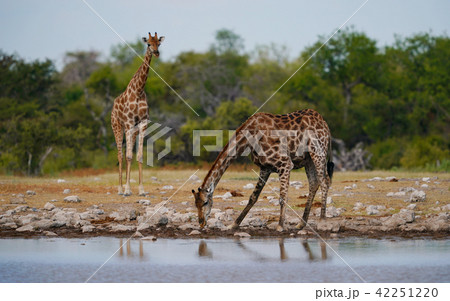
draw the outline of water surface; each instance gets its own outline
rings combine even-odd
[[[88,279],[92,282],[360,282],[362,277],[366,282],[450,282],[450,240],[435,240],[427,239],[405,240],[350,238],[330,240],[326,244],[318,239],[249,239],[245,240],[223,239],[160,239],[153,241],[130,240],[108,237],[100,237],[85,239],[44,238],[36,239],[0,239],[0,282],[84,282]],[[97,273],[93,274],[103,263],[104,265]]]

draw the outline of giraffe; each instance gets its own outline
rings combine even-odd
[[[300,230],[306,225],[313,200],[320,185],[322,193],[322,203],[320,217],[325,219],[327,193],[330,185],[333,172],[334,164],[331,160],[331,135],[328,125],[319,113],[311,109],[306,109],[283,115],[276,115],[268,113],[258,113],[253,115],[238,128],[228,143],[220,153],[210,169],[198,191],[192,190],[198,212],[199,223],[202,228],[206,225],[213,203],[213,197],[214,190],[221,178],[233,159],[242,154],[250,153],[254,164],[260,167],[259,179],[248,203],[231,227],[235,231],[257,200],[271,173],[278,173],[280,181],[280,216],[277,231],[283,231],[290,175],[291,170],[305,167],[309,185],[309,193],[302,220],[296,227]]]
[[[159,47],[164,38],[162,35],[158,40],[157,33],[152,37],[149,31],[149,38],[141,38],[147,45],[145,57],[141,65],[130,81],[125,91],[115,99],[111,115],[111,123],[118,151],[119,177],[118,195],[131,196],[130,181],[131,162],[133,155],[133,146],[136,140],[136,137],[139,132],[139,137],[137,153],[137,157],[139,164],[139,195],[145,195],[143,184],[142,168],[143,158],[143,147],[144,133],[146,129],[149,116],[148,112],[147,97],[144,90],[148,75],[152,56],[159,57]],[[126,143],[126,179],[125,192],[123,192],[122,181],[122,163],[123,157],[122,152],[123,136],[125,131]]]

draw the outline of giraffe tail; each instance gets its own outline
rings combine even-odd
[[[327,172],[330,178],[330,185],[331,183],[332,177],[334,172],[334,168],[335,164],[332,161],[332,142],[331,137],[330,135],[329,144],[329,150],[328,157],[327,168]]]

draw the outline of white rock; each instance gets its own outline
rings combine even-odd
[[[234,214],[234,210],[232,209],[227,209],[226,208],[225,213],[230,216]]]
[[[416,209],[417,204],[416,206],[416,204],[411,204],[406,207],[406,208],[410,210],[412,210]]]
[[[331,197],[327,197],[327,202],[326,200],[327,205],[328,205],[333,203],[333,201]]]
[[[65,183],[66,181],[67,180],[61,179],[57,179],[57,183]]]
[[[71,193],[71,190],[69,189],[64,189],[63,194],[67,194]]]
[[[412,192],[417,190],[413,187],[402,187],[398,190],[401,192],[406,192],[406,193],[408,192]]]
[[[255,186],[253,185],[255,184],[249,183],[245,185],[244,184],[243,189],[254,189]]]
[[[44,205],[44,209],[49,211],[53,210],[56,206],[53,204],[49,202],[48,202]]]
[[[208,227],[213,228],[221,228],[225,225],[222,222],[215,218],[210,218],[212,219],[208,219],[207,224]]]
[[[355,189],[357,188],[357,185],[356,184],[352,184],[352,188]]]
[[[49,231],[44,231],[43,234],[47,236],[57,236],[57,234],[53,232]]]
[[[123,225],[117,224],[119,225],[112,225],[111,227],[111,231],[114,232],[122,232],[135,230],[137,228],[134,226],[129,226]]]
[[[401,209],[399,213],[398,213],[400,217],[406,221],[406,223],[410,223],[414,222],[415,218],[415,214],[413,210],[403,209]]]
[[[179,229],[183,231],[190,229],[194,229],[198,228],[198,227],[192,224],[185,224],[178,226],[178,230]]]
[[[154,236],[147,236],[140,239],[143,240],[148,240],[155,241],[158,239]]]
[[[353,189],[352,186],[345,186],[344,189],[344,191],[351,190]]]
[[[281,203],[279,203],[279,199],[275,198],[271,198],[273,199],[270,199],[269,203],[273,205],[277,206]]]
[[[222,198],[223,200],[227,200],[232,197],[232,194],[229,192],[227,192],[223,195],[217,195],[213,197],[216,198]]]
[[[366,209],[367,214],[370,215],[376,215],[380,213],[377,207],[378,206],[373,205],[369,205]]]
[[[27,225],[26,225],[16,229],[17,232],[29,232],[34,231],[34,229],[33,225],[29,225],[31,224]]]
[[[369,179],[363,181],[380,181],[384,180],[380,177],[376,177]]]
[[[423,191],[416,190],[411,193],[409,201],[412,202],[424,202],[426,199],[426,193]]]
[[[133,235],[133,237],[140,238],[144,237],[143,234],[142,234],[138,231],[136,231]]]
[[[44,219],[37,221],[34,223],[33,224],[34,228],[36,229],[45,230],[54,227],[54,225],[58,226],[61,224],[57,223],[56,223],[49,219]]]
[[[296,188],[301,188],[303,187],[303,183],[300,181],[290,181],[290,186],[292,186]]]
[[[196,175],[191,175],[189,179],[194,182],[198,181],[199,180],[201,179]]]
[[[166,185],[161,188],[164,190],[172,190],[175,188],[171,185]]]
[[[241,206],[246,206],[248,204],[248,200],[244,200],[239,203]]]
[[[427,184],[423,184],[422,183],[421,188],[429,188],[429,185]]]
[[[371,184],[367,184],[367,187],[371,189],[375,189],[375,186]]]
[[[150,224],[146,223],[140,223],[137,227],[137,231],[145,230],[150,228],[151,226]]]
[[[422,181],[427,182],[431,181],[430,180],[430,177],[424,177],[423,176]]]
[[[386,177],[385,180],[388,181],[395,181],[398,179],[394,176],[389,176],[391,177]]]
[[[65,197],[64,200],[65,202],[69,202],[76,203],[83,201],[77,196],[67,196],[69,197]]]
[[[142,199],[138,201],[139,204],[147,206],[151,205],[151,201],[149,200]]]
[[[182,203],[181,201],[181,204],[186,206],[187,204],[188,206],[188,202],[187,201],[183,201]]]
[[[152,181],[158,181],[157,177],[153,176],[151,178]]]
[[[28,195],[36,195],[36,192],[31,190],[27,190],[26,193]]]
[[[234,233],[234,237],[235,236],[242,238],[251,237],[251,235],[245,232],[238,232]]]
[[[196,235],[200,235],[201,233],[201,232],[197,230],[193,230],[188,234],[189,236]]]

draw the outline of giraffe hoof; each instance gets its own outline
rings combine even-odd
[[[295,228],[299,230],[301,230],[307,225],[303,222],[301,222],[297,224]]]
[[[142,192],[138,194],[140,195],[138,196],[143,196],[144,197],[150,194],[147,192]]]
[[[122,195],[126,197],[128,196],[131,196],[132,195],[131,191],[127,191]]]
[[[281,232],[285,231],[284,230],[284,227],[280,225],[278,225],[276,229],[276,231]]]
[[[240,226],[236,224],[232,224],[228,226],[227,225],[227,230],[231,230],[234,231],[238,229],[239,227]]]

